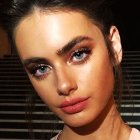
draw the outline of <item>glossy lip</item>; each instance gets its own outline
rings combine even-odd
[[[84,109],[86,106],[88,102],[88,99],[90,98],[74,98],[76,99],[72,99],[68,101],[64,101],[60,106],[60,107],[62,110],[64,112],[68,114],[72,114],[80,112],[83,110],[84,110]]]

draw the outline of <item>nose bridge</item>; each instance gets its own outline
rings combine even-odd
[[[56,73],[57,79],[57,91],[59,94],[63,94],[67,95],[71,93],[71,91],[75,90],[77,88],[75,79],[73,75],[72,76],[72,72],[68,67],[68,66],[61,65],[63,66],[59,66],[59,68],[58,68]]]

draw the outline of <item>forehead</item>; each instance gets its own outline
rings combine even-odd
[[[64,46],[67,42],[75,37],[85,35],[91,37],[94,35],[95,38],[98,38],[99,34],[101,34],[100,30],[97,27],[90,19],[81,13],[77,12],[57,12],[51,13],[35,11],[30,15],[22,20],[17,27],[14,34],[15,36],[15,40],[17,48],[20,54],[25,55],[29,53],[30,56],[35,54],[40,52],[41,56],[43,54],[45,49],[50,49],[52,48],[59,49],[59,47]],[[34,52],[29,50],[32,50],[33,48]],[[37,50],[41,49],[40,50],[40,51]],[[23,52],[27,51],[26,52],[26,53]]]

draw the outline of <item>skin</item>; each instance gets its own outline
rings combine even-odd
[[[108,54],[108,50],[101,31],[94,23],[81,13],[73,11],[67,13],[62,11],[53,13],[41,12],[36,9],[33,13],[21,21],[16,28],[14,33],[17,49],[23,63],[33,85],[38,94],[54,113],[56,113],[65,123],[64,129],[60,137],[60,140],[70,139],[77,140],[91,139],[100,140],[107,140],[111,139],[116,140],[129,140],[130,129],[125,125],[117,111],[113,98],[114,78],[112,65]],[[79,112],[70,114],[63,111],[59,106],[65,101],[69,101],[76,98],[88,98],[87,104],[83,110]],[[39,58],[43,59],[43,65],[48,66],[47,72],[43,72],[42,77],[41,75],[38,79],[35,74],[31,74],[29,69],[33,65],[29,60],[33,60],[33,58]],[[114,44],[118,44],[113,48],[117,51],[116,46],[120,44],[119,35],[116,28],[112,26],[111,31],[110,38]],[[69,51],[62,53],[62,48],[72,40],[78,37],[83,37],[84,39],[78,43],[76,43]],[[85,47],[91,52],[89,53],[83,53],[80,58],[73,55],[74,52]],[[37,62],[36,65],[40,65]]]

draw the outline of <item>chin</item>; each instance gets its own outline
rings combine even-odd
[[[94,116],[89,115],[86,113],[87,114],[83,113],[85,114],[81,113],[75,113],[77,114],[70,115],[65,118],[66,119],[63,118],[65,125],[69,125],[68,126],[77,128],[78,127],[83,127],[88,125],[93,122],[93,124],[95,119],[96,121],[96,115]]]
[[[88,122],[82,121],[84,120],[80,120],[77,122],[78,121],[73,121],[66,123],[65,124],[71,127],[75,128],[82,127],[88,124],[86,123]]]

